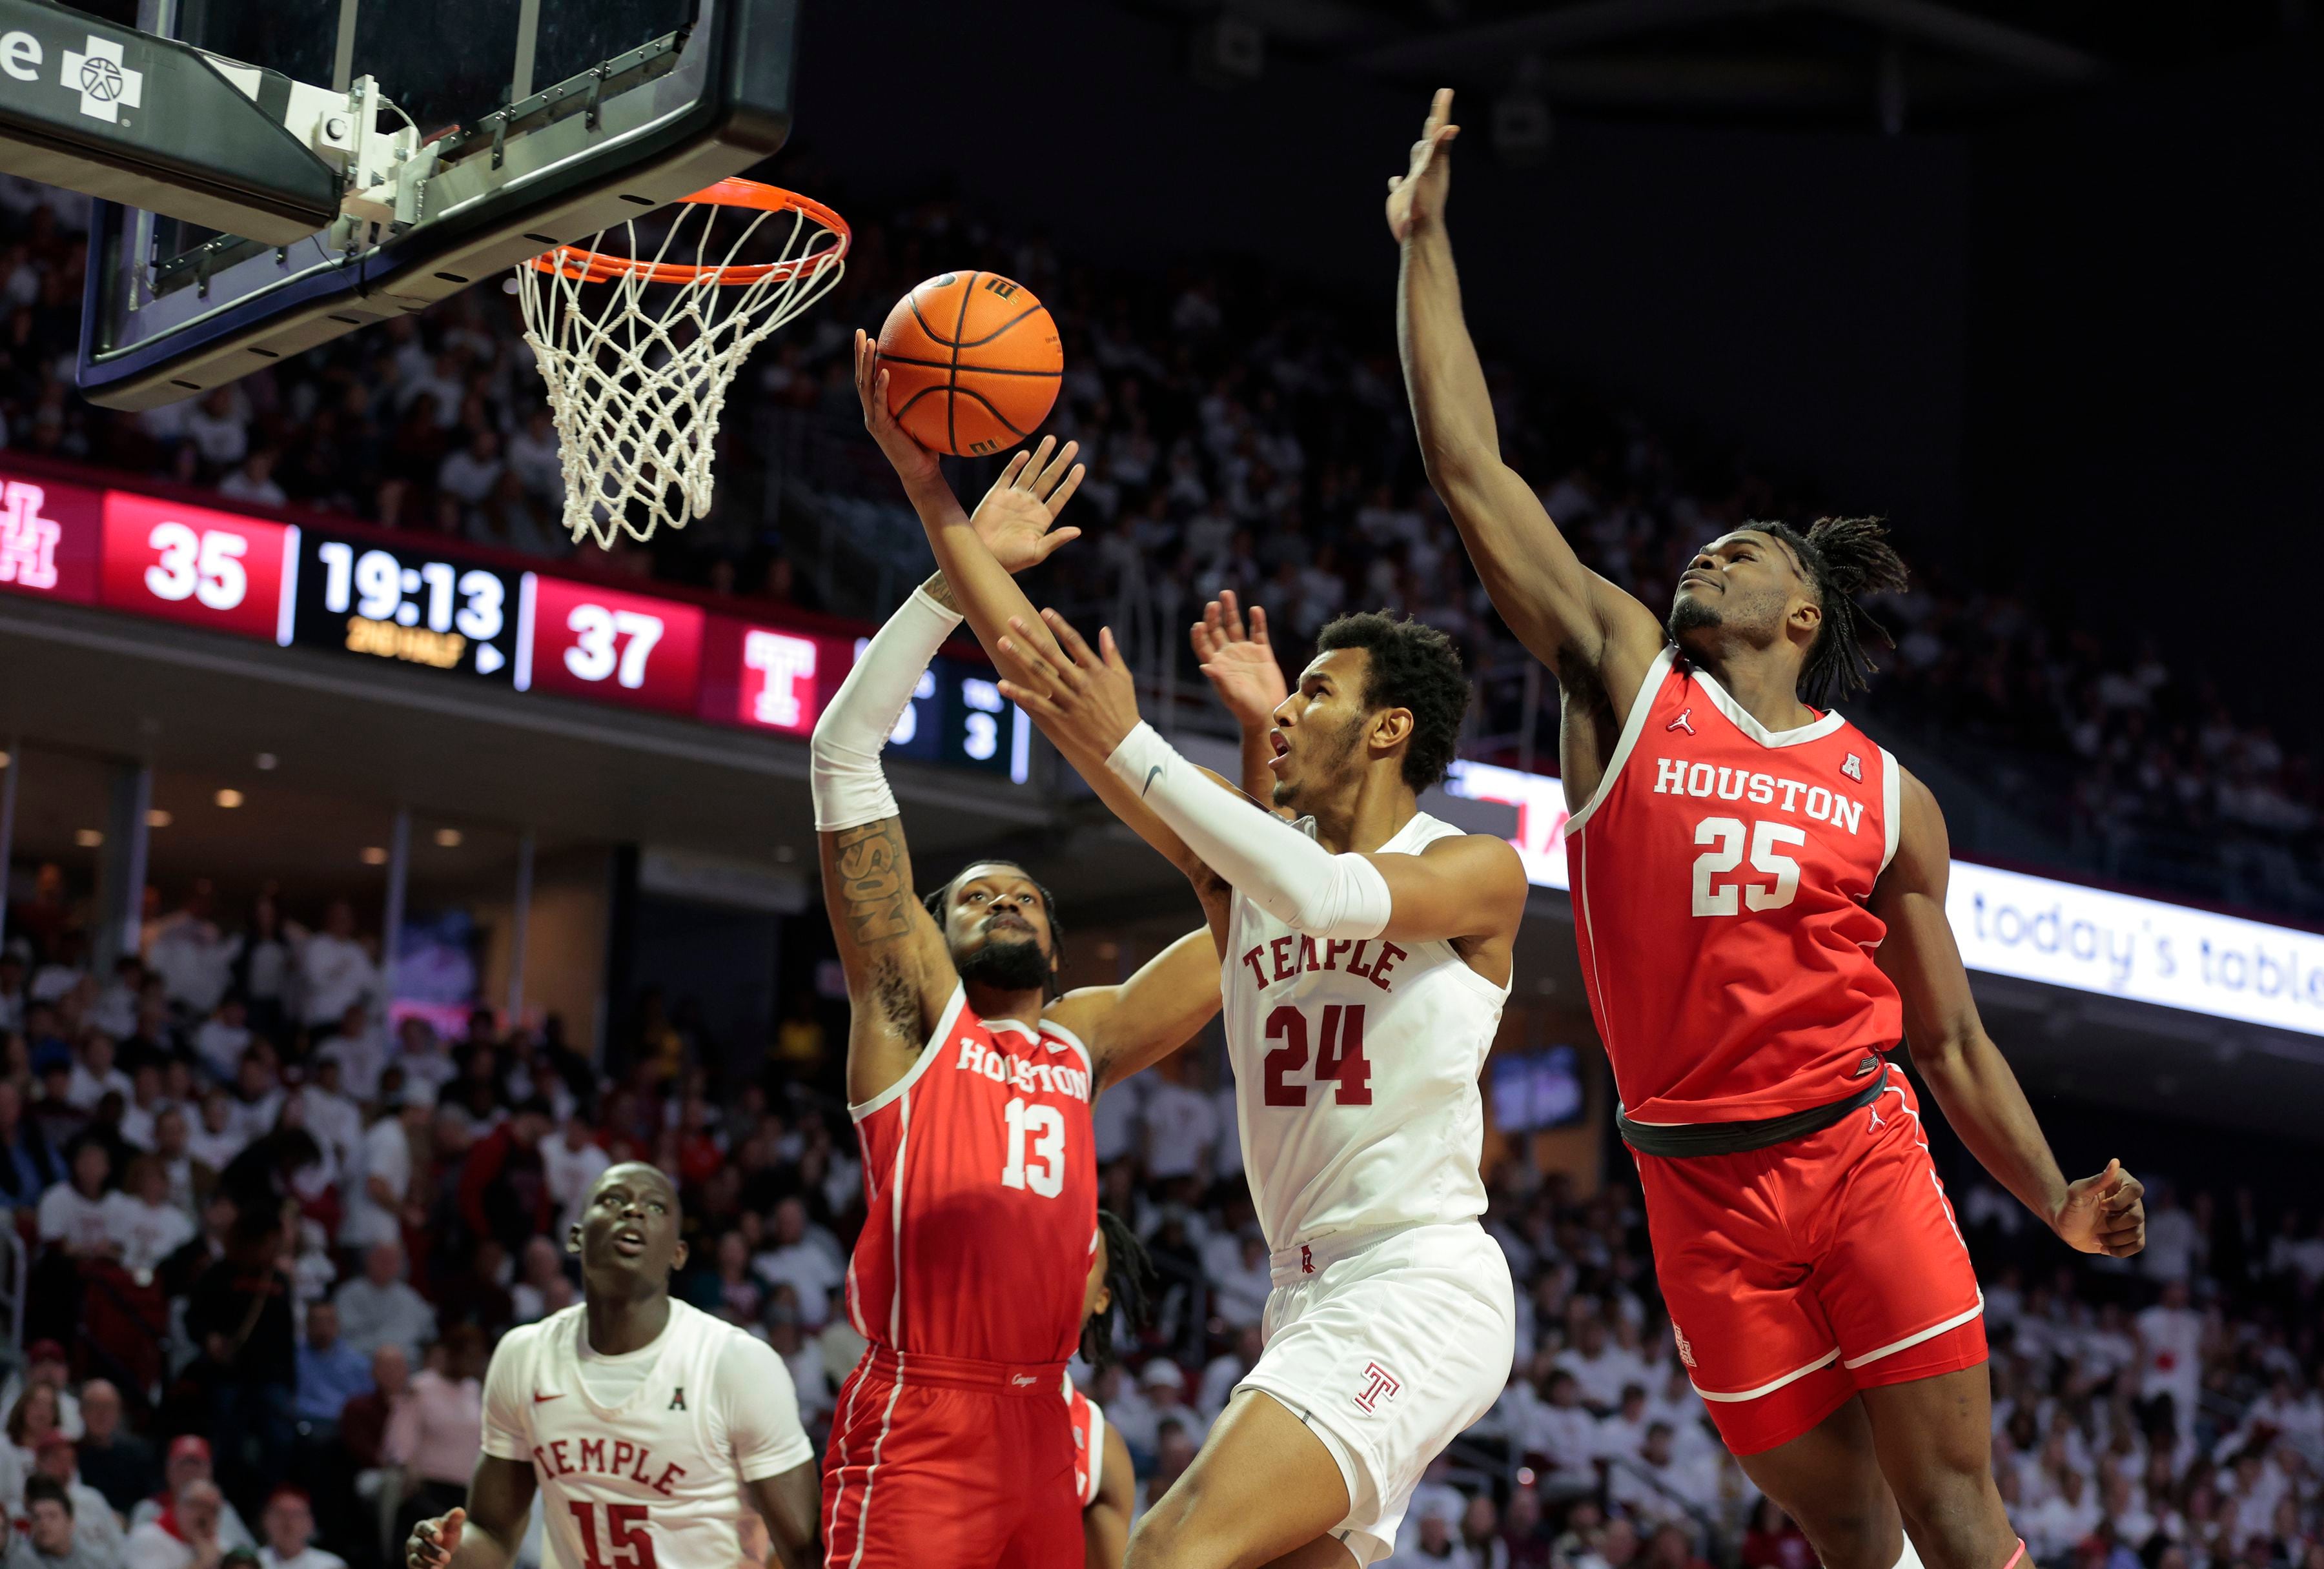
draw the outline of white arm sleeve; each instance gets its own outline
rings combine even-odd
[[[1390,892],[1379,870],[1360,854],[1333,854],[1289,824],[1219,788],[1142,721],[1108,758],[1108,768],[1122,780],[1219,875],[1264,909],[1300,931],[1323,938],[1374,938],[1383,932],[1393,911]]]
[[[840,831],[897,815],[898,808],[880,765],[880,753],[913,697],[924,671],[963,618],[941,605],[922,588],[916,591],[872,639],[816,724],[811,747],[811,787],[818,832]]]
[[[795,1386],[783,1359],[766,1343],[744,1334],[733,1336],[718,1359],[717,1385],[728,1438],[741,1479],[747,1482],[776,1475],[814,1460],[814,1447],[801,1423]]]

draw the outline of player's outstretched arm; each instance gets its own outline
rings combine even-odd
[[[1438,840],[1420,854],[1333,853],[1291,824],[1204,784],[1214,778],[1191,764],[1139,716],[1134,683],[1109,631],[1101,632],[1102,656],[1054,610],[1042,613],[1058,656],[1035,651],[1022,622],[1012,622],[1009,652],[1026,675],[1002,684],[1003,693],[1024,706],[1070,759],[1103,758],[1103,767],[1233,887],[1298,931],[1320,937],[1424,941],[1511,936],[1521,921],[1528,885],[1514,848],[1490,836],[1467,835]]]
[[[1581,672],[1593,673],[1617,715],[1626,712],[1664,638],[1657,619],[1638,600],[1583,565],[1525,480],[1503,462],[1489,387],[1465,321],[1445,218],[1452,144],[1460,131],[1451,119],[1452,92],[1440,89],[1404,175],[1390,179],[1387,214],[1390,231],[1401,246],[1397,320],[1400,354],[1427,477],[1443,500],[1499,611],[1526,647],[1568,684]]]
[[[1248,627],[1234,591],[1227,590],[1206,605],[1204,619],[1192,626],[1190,639],[1203,672],[1239,727],[1240,739],[1240,775],[1243,791],[1261,803],[1271,800],[1275,777],[1268,765],[1275,754],[1271,738],[1274,712],[1288,696],[1288,684],[1272,647],[1264,608],[1250,607]]]
[[[420,1521],[407,1540],[405,1569],[509,1569],[527,1531],[537,1480],[531,1463],[481,1454],[472,1477],[466,1507],[454,1509],[442,1517]]]
[[[1949,837],[1940,808],[1927,787],[1907,772],[1901,782],[1902,823],[1897,850],[1875,888],[1868,907],[1886,922],[1888,934],[1877,950],[1877,963],[1899,987],[1912,1059],[1951,1125],[1985,1169],[2079,1251],[2128,1256],[2144,1247],[2143,1186],[2113,1160],[2100,1174],[2070,1183],[2064,1179],[2011,1068],[1982,1024],[1944,907],[1950,865]]]
[[[1078,988],[1061,997],[1048,1009],[1048,1016],[1073,1032],[1091,1051],[1094,1080],[1092,1096],[1137,1073],[1182,1046],[1219,1011],[1222,940],[1210,929],[1191,932],[1169,946],[1120,984]]]
[[[1085,1556],[1084,1569],[1122,1569],[1135,1499],[1136,1476],[1126,1442],[1110,1421],[1105,1424],[1102,1463],[1100,1473],[1099,1496],[1084,1511]]]
[[[816,724],[811,748],[811,775],[825,898],[852,1005],[847,1064],[848,1098],[859,1105],[874,1098],[908,1072],[957,980],[938,928],[917,898],[900,815],[881,764],[881,751],[915,692],[922,672],[959,621],[938,577],[921,586],[875,635]]]

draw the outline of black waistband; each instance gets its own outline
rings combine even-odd
[[[1648,1124],[1634,1122],[1618,1106],[1618,1128],[1625,1142],[1642,1154],[1678,1158],[1750,1152],[1823,1131],[1856,1111],[1870,1105],[1887,1086],[1885,1060],[1865,1086],[1846,1099],[1786,1115],[1758,1120],[1685,1124]]]

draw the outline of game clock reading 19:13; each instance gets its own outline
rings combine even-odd
[[[503,685],[511,684],[517,642],[521,573],[429,557],[425,552],[308,532],[301,542],[293,638],[296,646],[321,647],[427,668],[479,676]]]

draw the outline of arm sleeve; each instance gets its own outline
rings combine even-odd
[[[1142,720],[1108,758],[1108,768],[1125,783],[1220,876],[1268,913],[1310,936],[1369,939],[1384,931],[1393,909],[1386,879],[1366,857],[1352,853],[1333,855],[1295,827],[1219,789]]]
[[[896,815],[898,810],[880,765],[880,753],[913,698],[924,671],[962,619],[918,588],[874,636],[816,724],[811,748],[811,786],[818,832],[839,831]]]
[[[530,1453],[527,1418],[527,1392],[523,1388],[525,1351],[534,1337],[512,1333],[505,1336],[495,1351],[488,1368],[483,1399],[482,1449],[484,1454],[503,1460],[529,1461]]]
[[[718,1390],[724,1410],[725,1427],[741,1479],[747,1483],[779,1474],[814,1460],[814,1449],[801,1422],[794,1383],[781,1357],[767,1344],[747,1335],[736,1335],[721,1355],[718,1371]]]

